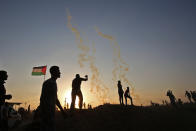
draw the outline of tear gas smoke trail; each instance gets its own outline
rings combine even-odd
[[[135,94],[134,90],[135,86],[126,78],[126,75],[129,70],[129,66],[128,65],[122,58],[120,52],[120,48],[117,42],[114,37],[113,37],[109,35],[104,34],[101,32],[99,30],[96,26],[95,29],[99,36],[103,37],[104,38],[109,40],[110,42],[110,44],[113,49],[113,53],[114,57],[113,60],[114,64],[114,68],[112,72],[113,74],[113,79],[116,83],[118,77],[122,82],[125,82],[128,86],[132,87],[131,90],[131,94],[135,99],[137,101],[139,100],[139,96],[136,94]]]
[[[78,62],[80,65],[80,67],[83,67],[84,66],[84,62],[87,61],[88,61],[87,56],[87,55],[89,51],[89,47],[83,44],[83,40],[81,36],[79,31],[75,28],[72,26],[71,21],[72,17],[67,9],[67,15],[68,21],[67,25],[70,30],[74,33],[76,38],[76,42],[78,47],[82,52],[80,53],[78,57],[79,57]]]
[[[99,70],[95,65],[95,57],[93,56],[88,55],[89,51],[89,47],[83,44],[83,40],[81,36],[79,31],[75,28],[72,26],[71,22],[71,18],[72,18],[68,10],[67,13],[68,19],[68,23],[67,25],[71,31],[75,34],[76,40],[77,45],[80,50],[82,53],[78,55],[79,59],[78,61],[80,65],[80,67],[83,67],[85,62],[88,62],[89,64],[92,75],[91,80],[91,84],[90,91],[93,93],[95,93],[99,101],[105,103],[108,97],[108,89],[104,83],[100,80],[100,75]],[[94,56],[95,50],[94,45],[93,47],[93,54]]]
[[[95,88],[96,90],[95,92],[98,92],[98,94],[97,94],[100,101],[103,103],[107,102],[108,98],[108,94],[109,90],[105,84],[100,80],[100,74],[98,69],[95,65],[94,62],[95,64],[94,59],[95,61],[94,55],[96,51],[95,46],[94,48],[94,44],[93,42],[93,47],[92,51],[93,55],[91,56],[89,56],[89,58],[90,68],[92,73],[91,82],[91,86],[93,87],[97,87]],[[91,92],[94,92],[94,90],[91,88],[92,89]]]

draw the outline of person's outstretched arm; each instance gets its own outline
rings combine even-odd
[[[4,99],[8,99],[8,100],[12,98],[12,95],[2,95],[1,93],[0,98],[6,100]]]
[[[83,81],[87,81],[88,79],[88,75],[85,75],[85,78],[79,78]]]
[[[8,100],[12,98],[12,95],[8,94],[9,95],[4,95],[4,99],[8,99]]]

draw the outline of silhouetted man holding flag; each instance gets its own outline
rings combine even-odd
[[[57,85],[56,81],[59,77],[60,79],[60,71],[58,66],[52,66],[50,69],[51,78],[47,80],[43,83],[41,95],[40,100],[41,119],[41,131],[55,131],[55,113],[56,105],[57,105],[63,114],[64,117],[66,117],[66,115],[58,99],[57,94]]]
[[[87,81],[88,80],[88,76],[86,75],[85,74],[85,78],[81,78],[79,74],[76,74],[76,78],[72,81],[72,95],[71,93],[72,96],[71,109],[74,109],[75,108],[75,104],[76,96],[80,97],[79,98],[79,108],[82,109],[83,101],[83,96],[81,90],[81,82],[83,81]]]

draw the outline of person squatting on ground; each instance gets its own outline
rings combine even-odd
[[[124,94],[126,106],[127,106],[127,98],[129,98],[131,102],[131,105],[133,105],[132,97],[130,95],[129,88],[128,86]]]
[[[8,129],[8,115],[4,107],[8,106],[7,103],[5,103],[6,98],[8,100],[12,98],[12,95],[6,95],[6,91],[5,86],[4,87],[5,82],[8,78],[7,72],[2,70],[1,72],[0,70],[0,109],[1,113],[0,114],[0,131],[7,131]]]
[[[79,74],[76,74],[76,78],[74,78],[74,80],[72,82],[72,93],[71,91],[72,100],[70,109],[74,109],[75,108],[75,104],[76,96],[80,97],[79,98],[79,108],[82,109],[83,101],[83,96],[81,90],[81,82],[83,81],[87,81],[88,79],[88,75],[85,75],[85,78],[81,78]]]
[[[61,74],[58,66],[52,66],[50,69],[51,78],[50,78],[44,82],[42,86],[42,90],[40,100],[40,105],[41,123],[41,131],[55,131],[55,113],[56,105],[58,106],[62,113],[64,118],[68,117],[67,116],[62,107],[58,99],[57,92],[57,85],[56,81],[59,77],[60,79],[60,74]]]
[[[117,85],[118,87],[119,100],[121,105],[124,105],[123,98],[123,96],[124,92],[122,88],[121,81],[119,80]]]

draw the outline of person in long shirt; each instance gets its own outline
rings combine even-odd
[[[50,69],[51,78],[50,78],[43,83],[41,95],[40,99],[40,103],[41,119],[41,131],[55,131],[55,113],[56,105],[57,105],[63,114],[64,117],[68,117],[67,116],[62,107],[58,99],[57,94],[57,85],[56,81],[59,77],[60,79],[60,74],[61,74],[58,66],[52,66]]]
[[[83,101],[83,95],[81,89],[81,82],[83,81],[87,81],[88,80],[88,76],[86,75],[85,74],[85,78],[81,78],[79,74],[76,74],[76,76],[74,80],[72,82],[72,93],[71,91],[72,100],[70,109],[73,110],[75,108],[75,104],[76,96],[80,97],[79,98],[79,108],[82,109]]]

